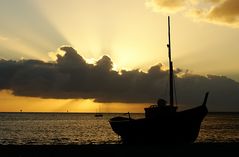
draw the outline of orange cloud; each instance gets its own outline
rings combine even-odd
[[[186,2],[185,0],[180,1],[180,0],[171,1],[169,0],[148,0],[146,3],[148,7],[152,7],[153,11],[169,13],[175,13],[181,10],[183,14],[192,17],[197,20],[203,21],[216,24],[225,25],[232,27],[239,27],[239,1],[237,0],[191,0]]]
[[[225,0],[227,1],[223,1],[223,3],[219,3],[219,4],[213,7],[212,8],[208,13],[206,17],[208,21],[210,21],[214,23],[224,24],[233,26],[238,27],[239,27],[239,1],[237,0]]]
[[[173,13],[184,9],[186,5],[186,0],[147,0],[146,2],[146,6],[153,9],[153,11],[158,12],[160,12]]]

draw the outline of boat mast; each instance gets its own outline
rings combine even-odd
[[[174,106],[174,94],[172,93],[174,93],[173,89],[174,91],[173,82],[173,63],[171,59],[171,45],[170,30],[170,16],[168,16],[168,39],[169,43],[167,45],[168,49],[169,65],[169,88],[170,102],[170,106]]]

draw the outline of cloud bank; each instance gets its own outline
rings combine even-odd
[[[230,26],[233,27],[239,28],[239,1],[237,0],[187,0],[189,1],[183,0],[147,0],[146,3],[147,6],[153,9],[153,11],[164,13],[173,13],[181,11],[184,15],[187,15],[194,18],[195,19],[205,21],[211,23]]]
[[[158,12],[169,12],[171,13],[179,11],[184,9],[186,5],[187,0],[147,0],[146,2],[146,6],[153,9],[153,11]]]
[[[82,56],[78,54],[76,50],[71,47],[67,47],[65,46],[60,49],[65,52],[64,56],[57,55],[57,59],[54,63],[39,61],[41,60],[22,60],[18,61],[8,60],[0,60],[0,90],[12,90],[14,95],[21,96],[48,98],[54,98],[65,99],[72,98],[95,99],[96,102],[115,102],[138,103],[155,103],[158,97],[168,99],[168,71],[162,70],[162,64],[155,65],[149,68],[148,72],[143,72],[137,69],[133,70],[126,70],[116,71],[112,69],[113,63],[110,57],[106,55],[102,57],[94,64],[89,64]],[[177,91],[178,102],[181,104],[186,104],[199,105],[203,99],[205,92],[210,91],[209,103],[211,107],[237,109],[239,110],[239,83],[231,79],[224,76],[219,76],[213,75],[203,76],[187,73],[180,69],[175,69],[175,79]]]

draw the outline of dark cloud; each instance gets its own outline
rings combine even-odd
[[[50,63],[37,60],[22,60],[18,61],[6,60],[0,60],[0,89],[5,89],[12,90],[14,95],[47,98],[61,98],[65,99],[70,98],[91,98],[98,102],[114,102],[155,103],[158,97],[168,99],[168,71],[162,70],[162,63],[151,67],[147,72],[143,72],[137,69],[133,70],[123,70],[119,72],[112,69],[113,63],[109,56],[104,56],[95,63],[97,64],[90,64],[71,47],[63,47],[60,49],[66,52],[64,56],[58,55],[56,63]],[[181,74],[175,77],[177,93],[178,103],[185,104],[199,105],[203,99],[204,94],[206,91],[210,91],[209,106],[215,109],[223,109],[239,110],[239,83],[224,76],[218,76],[212,75],[204,76],[196,75],[185,72],[180,69],[175,70],[175,74]]]

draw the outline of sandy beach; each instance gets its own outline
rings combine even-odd
[[[123,145],[117,144],[85,145],[0,145],[0,152],[1,157],[7,157],[11,156],[18,157],[43,157],[54,156],[58,157],[65,156],[69,157],[78,156],[121,156],[119,157],[128,156],[189,156],[193,157],[206,156],[239,156],[239,143],[196,143],[189,145]]]

